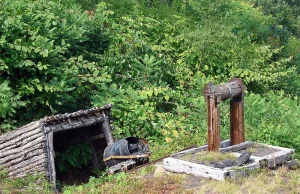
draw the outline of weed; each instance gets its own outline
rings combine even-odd
[[[287,168],[281,167],[275,172],[271,170],[266,169],[262,169],[255,171],[250,172],[248,177],[241,177],[237,179],[232,180],[218,181],[205,181],[201,182],[202,186],[198,191],[200,193],[224,193],[225,190],[227,194],[228,193],[232,193],[236,194],[241,193],[255,193],[259,194],[276,193],[300,193],[300,170],[292,171],[287,171]]]
[[[1,179],[0,182],[0,192],[7,193],[40,193],[42,192],[46,194],[48,193],[52,193],[52,186],[49,182],[43,175],[39,174],[28,175],[26,176],[21,178],[11,179],[7,177],[7,172],[3,170],[0,170]]]
[[[139,170],[139,175],[144,176],[148,174],[153,174],[156,168],[154,165],[149,165],[151,166],[147,166]]]

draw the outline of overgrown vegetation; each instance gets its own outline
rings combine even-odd
[[[25,177],[19,178],[12,180],[8,178],[7,179],[8,172],[4,170],[0,167],[0,193],[7,194],[14,193],[18,194],[25,193],[32,193],[37,194],[42,192],[45,193],[52,193],[52,187],[51,185],[46,178],[41,175],[29,175]]]
[[[198,193],[224,193],[224,192],[232,194],[236,194],[245,192],[246,193],[256,193],[260,194],[269,193],[300,193],[300,177],[299,170],[295,171],[289,171],[284,167],[278,169],[275,173],[270,170],[262,170],[255,173],[250,174],[250,176],[246,178],[241,178],[236,180],[218,181],[210,181],[210,182],[203,180],[198,182],[201,186],[196,189]]]
[[[293,148],[300,153],[300,105],[300,70],[299,3],[295,0],[223,0],[219,1],[195,0],[186,1],[176,0],[128,0],[124,1],[102,0],[85,1],[74,0],[54,1],[34,0],[0,0],[0,133],[4,133],[31,121],[49,115],[77,110],[112,103],[116,129],[114,135],[118,137],[135,136],[147,138],[154,152],[153,159],[195,144],[202,145],[206,142],[206,107],[201,88],[209,81],[217,83],[226,82],[233,76],[242,78],[247,88],[245,104],[246,139]],[[229,136],[229,104],[223,103],[221,107],[221,137],[226,140]]]
[[[64,194],[79,193],[127,193],[131,194],[139,192],[144,193],[159,193],[163,192],[170,193],[197,193],[201,194],[206,193],[223,193],[236,194],[245,192],[246,193],[298,193],[300,188],[300,173],[299,169],[294,171],[287,171],[287,167],[281,167],[276,172],[264,169],[250,173],[249,177],[242,177],[238,179],[220,181],[207,179],[184,175],[176,174],[157,176],[150,171],[145,175],[141,171],[136,173],[135,175],[131,174],[126,174],[123,172],[116,175],[103,176],[97,179],[91,178],[88,184],[77,186],[69,186],[64,188]]]
[[[59,171],[63,172],[68,170],[71,167],[80,168],[84,166],[87,166],[88,162],[92,159],[92,150],[88,143],[84,142],[84,143],[73,144],[64,149],[59,152],[55,152],[56,160],[55,158],[56,166],[57,166]]]

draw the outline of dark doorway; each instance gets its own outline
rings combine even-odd
[[[62,131],[55,132],[53,135],[53,143],[55,155],[55,165],[57,185],[58,189],[62,185],[70,185],[86,183],[88,182],[90,176],[96,176],[98,171],[99,172],[105,168],[105,165],[103,161],[103,152],[107,145],[102,129],[100,124],[94,125],[88,127],[84,127]]]

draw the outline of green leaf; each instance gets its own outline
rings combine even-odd
[[[169,100],[169,96],[167,95],[164,96],[164,97],[167,102]]]
[[[39,90],[41,92],[43,89],[44,88],[40,85],[37,85],[38,92]]]
[[[42,48],[35,48],[34,51],[36,53],[40,53],[41,49]]]
[[[15,48],[16,50],[20,51],[21,50],[21,46],[20,45],[16,45]]]
[[[25,46],[22,46],[22,50],[25,52],[29,51],[27,50],[29,49]]]
[[[158,89],[154,88],[154,95],[157,96],[158,94]]]
[[[32,66],[34,63],[30,60],[26,60],[25,62],[25,66]]]
[[[81,54],[78,58],[79,63],[80,62],[83,61],[83,56]]]
[[[94,83],[95,79],[93,77],[89,77],[88,79],[90,83]]]
[[[97,77],[99,73],[99,71],[97,70],[93,72],[93,77]]]
[[[151,96],[152,98],[153,90],[149,90],[148,92],[147,90],[147,94],[150,98]]]

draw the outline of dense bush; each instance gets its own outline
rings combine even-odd
[[[299,124],[296,120],[299,115],[299,63],[300,53],[298,48],[299,38],[296,32],[295,13],[299,7],[289,7],[282,13],[287,14],[292,10],[293,18],[284,17],[290,21],[285,26],[272,9],[278,8],[255,4],[251,5],[245,1],[230,1],[226,0],[210,2],[203,0],[180,1],[176,0],[139,0],[117,1],[107,0],[94,7],[98,1],[93,2],[72,0],[64,1],[14,1],[2,0],[3,7],[0,11],[0,54],[1,91],[0,100],[1,131],[6,131],[17,125],[51,114],[110,103],[114,104],[113,113],[116,128],[115,135],[119,137],[130,136],[146,137],[152,145],[164,145],[167,151],[179,149],[192,143],[204,144],[206,139],[206,107],[201,88],[212,79],[215,83],[226,82],[233,76],[242,78],[247,87],[246,105],[246,132],[249,139],[291,147],[299,150],[299,136],[293,136],[288,132],[299,133]],[[223,114],[221,119],[223,139],[228,138],[229,132],[228,106],[225,102],[221,107]]]

